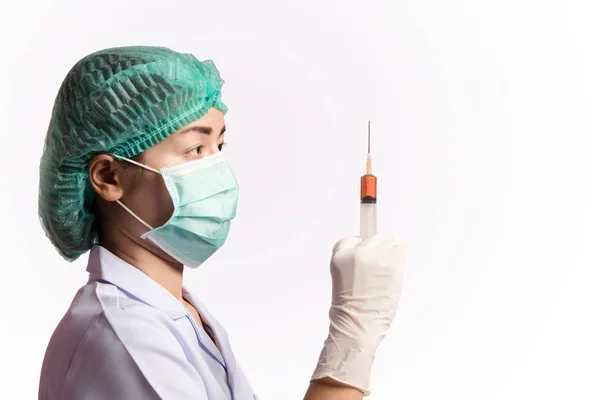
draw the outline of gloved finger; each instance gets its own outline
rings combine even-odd
[[[392,234],[388,232],[379,232],[369,237],[364,239],[363,239],[361,243],[361,247],[368,247],[373,248],[378,246],[384,243],[393,242],[394,238]]]
[[[350,249],[354,248],[360,244],[362,240],[360,237],[353,236],[351,237],[347,237],[340,240],[334,245],[332,253],[335,254],[343,250]]]
[[[408,249],[408,245],[406,244],[397,244],[393,246],[392,250],[394,251],[395,257],[400,264],[404,264],[407,255]]]

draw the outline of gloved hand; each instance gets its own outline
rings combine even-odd
[[[328,377],[334,380],[356,388],[364,392],[367,397],[370,393],[370,372],[376,350],[388,331],[397,309],[402,287],[403,266],[406,256],[407,246],[397,243],[389,233],[378,233],[366,239],[351,237],[340,240],[334,247],[330,265],[333,286],[329,333],[318,361],[312,380]]]

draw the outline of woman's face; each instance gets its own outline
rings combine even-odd
[[[114,200],[119,200],[139,217],[154,228],[161,226],[167,222],[173,213],[173,203],[161,175],[123,161],[118,161],[106,154],[94,158],[90,163],[90,179],[99,199],[101,212],[104,224],[118,225],[118,229],[136,241],[148,229],[123,210]],[[225,126],[223,113],[219,109],[212,108],[200,119],[190,124],[141,154],[140,162],[157,170],[199,159],[221,151],[224,141]],[[153,243],[140,239],[138,243],[145,247],[150,246],[156,252]]]
[[[146,151],[142,155],[143,164],[157,170],[174,166],[208,156],[221,150],[224,142],[225,127],[223,114],[220,110],[212,108],[207,114],[200,119],[190,124]],[[143,174],[128,182],[129,189],[121,200],[125,205],[131,209],[141,218],[155,228],[166,223],[173,213],[173,204],[162,177],[154,172],[143,169]]]

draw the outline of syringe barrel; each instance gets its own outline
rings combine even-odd
[[[377,232],[377,218],[376,211],[377,203],[367,203],[361,202],[360,207],[360,237],[365,238],[369,237],[373,235]]]

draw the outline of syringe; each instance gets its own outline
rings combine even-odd
[[[361,190],[360,221],[360,237],[365,238],[374,235],[377,231],[376,207],[377,199],[377,180],[376,176],[372,175],[371,150],[370,141],[370,120],[368,123],[368,150],[366,168],[366,174],[361,177]]]

